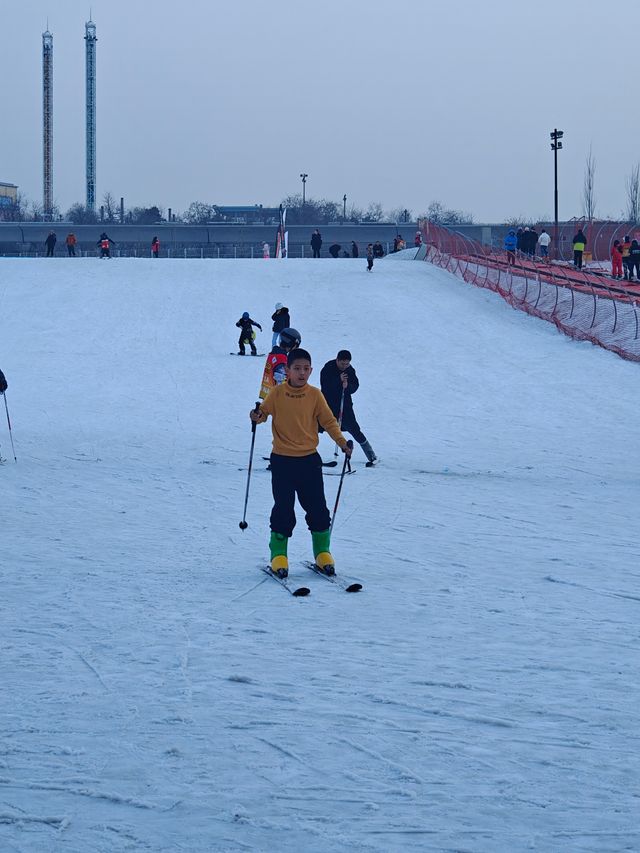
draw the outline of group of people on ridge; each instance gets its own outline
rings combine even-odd
[[[635,281],[640,281],[640,245],[637,239],[630,240],[630,236],[625,236],[622,242],[616,239],[613,244],[611,251],[612,269],[612,277],[615,279],[633,281],[635,276]]]
[[[249,413],[253,424],[263,423],[271,416],[273,443],[269,464],[274,502],[270,518],[270,569],[277,577],[284,578],[288,575],[288,543],[296,523],[295,510],[296,495],[305,513],[305,519],[311,534],[315,567],[329,576],[335,573],[335,564],[330,550],[331,520],[325,497],[321,458],[317,451],[320,432],[326,431],[347,456],[351,457],[351,443],[344,437],[344,432],[349,432],[360,445],[367,458],[367,467],[373,467],[377,457],[357,421],[353,410],[352,395],[358,390],[359,382],[348,350],[342,350],[322,368],[319,388],[307,384],[313,370],[310,352],[301,348],[301,335],[294,327],[280,327],[285,320],[290,321],[289,310],[278,302],[273,318],[273,344],[264,370],[272,377],[266,388],[263,380],[261,404]],[[246,312],[241,319],[255,326],[262,328]],[[282,365],[282,370],[273,369]]]

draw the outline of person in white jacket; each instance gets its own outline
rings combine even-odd
[[[539,248],[540,255],[543,259],[548,257],[548,248],[551,241],[551,238],[544,228],[542,231],[537,241]]]

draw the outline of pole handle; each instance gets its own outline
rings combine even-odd
[[[259,412],[261,404],[262,401],[257,401],[255,405],[254,412],[257,413]],[[257,424],[255,423],[257,422],[252,421],[251,423],[252,433],[255,433]]]

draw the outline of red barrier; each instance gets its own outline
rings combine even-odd
[[[612,281],[600,270],[578,270],[567,264],[542,261],[526,256],[516,258],[515,264],[509,264],[506,252],[493,249],[429,221],[422,221],[421,228],[424,242],[427,248],[425,260],[447,270],[468,283],[490,289],[499,294],[513,307],[553,323],[562,332],[575,339],[589,341],[630,360],[640,361],[639,312],[636,300],[640,302],[640,285]],[[612,240],[610,231],[601,231],[601,240]]]

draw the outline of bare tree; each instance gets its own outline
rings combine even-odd
[[[640,220],[640,163],[636,163],[626,181],[627,199],[627,218],[630,223],[637,224]]]
[[[583,193],[584,215],[590,224],[595,217],[596,201],[594,185],[595,185],[595,179],[596,163],[590,147],[585,166],[583,189]]]
[[[103,196],[102,205],[104,209],[104,220],[107,222],[112,222],[116,220],[117,205],[116,200],[110,192],[106,192]]]

